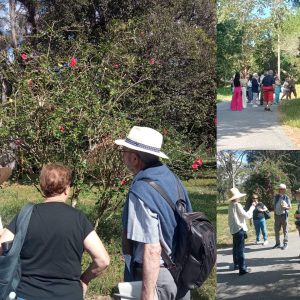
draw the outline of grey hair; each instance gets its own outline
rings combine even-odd
[[[274,74],[273,70],[269,70],[269,75],[273,75]]]
[[[159,159],[159,157],[149,153],[143,152],[138,151],[137,153],[139,156],[141,160],[145,165],[146,166],[153,164],[153,163],[158,161]]]

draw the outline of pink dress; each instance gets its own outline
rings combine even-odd
[[[239,110],[237,111],[242,111],[242,91],[241,86],[237,86],[239,87],[234,87],[234,90],[230,106],[232,111]]]

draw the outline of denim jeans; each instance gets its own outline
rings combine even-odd
[[[245,243],[244,236],[245,232],[242,228],[241,230],[234,234],[233,235],[233,259],[234,265],[239,267],[239,270],[240,272],[246,270],[245,258],[244,253]]]
[[[256,241],[259,242],[260,240],[260,231],[262,232],[263,238],[265,242],[267,239],[267,233],[266,222],[265,218],[263,218],[261,219],[253,220],[254,225],[256,234]]]

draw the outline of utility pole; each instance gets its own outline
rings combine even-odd
[[[277,73],[280,80],[280,75],[281,69],[280,64],[281,66],[281,60],[280,45],[280,33],[278,29],[278,42],[277,40],[278,44],[278,62],[277,62],[278,64],[277,69]]]

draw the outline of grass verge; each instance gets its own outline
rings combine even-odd
[[[232,97],[232,90],[230,84],[229,86],[219,87],[217,90],[217,102],[227,101],[231,101]]]

